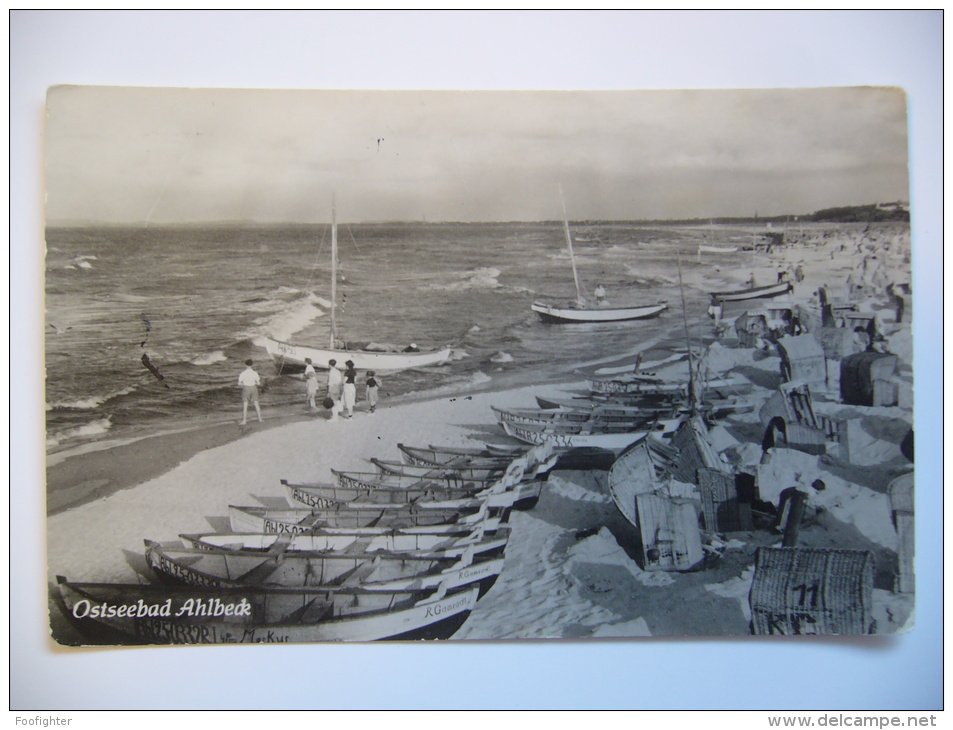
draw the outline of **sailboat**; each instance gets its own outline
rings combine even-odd
[[[588,323],[611,322],[652,318],[657,316],[668,307],[663,303],[624,307],[620,308],[599,306],[592,307],[587,304],[581,294],[573,249],[573,244],[561,188],[560,186],[560,197],[563,210],[564,230],[572,267],[576,293],[576,302],[568,306],[562,306],[536,301],[531,306],[532,311],[536,312],[544,322],[560,324],[569,323]]]
[[[315,368],[329,369],[332,358],[340,367],[349,359],[357,370],[394,371],[447,363],[452,355],[452,348],[433,351],[419,351],[414,344],[404,351],[396,351],[340,348],[338,339],[336,320],[337,298],[337,234],[336,209],[332,200],[330,342],[327,348],[295,344],[264,337],[261,343],[274,360],[285,369],[291,368],[296,369],[305,368],[307,358]]]

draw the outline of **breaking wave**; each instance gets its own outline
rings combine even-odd
[[[307,294],[290,302],[280,310],[255,322],[256,330],[249,335],[255,339],[266,336],[281,340],[285,340],[305,328],[315,320],[325,315],[325,310],[330,309],[331,302],[309,291]]]
[[[228,359],[224,352],[218,350],[201,356],[200,356],[192,360],[191,364],[198,366],[203,366],[225,361]]]
[[[473,289],[490,289],[502,287],[498,280],[501,270],[494,267],[483,267],[478,269],[470,271],[457,275],[460,280],[449,284],[434,284],[429,286],[430,289],[445,291],[463,291]]]
[[[72,438],[79,437],[92,438],[107,433],[112,425],[110,418],[107,417],[81,426],[65,430],[47,437],[46,443],[47,447],[54,447],[58,445],[63,441]]]
[[[55,409],[76,410],[91,410],[114,398],[129,394],[135,390],[135,386],[128,387],[102,396],[91,396],[87,398],[79,399],[71,401],[64,401],[49,403],[45,406],[47,411]]]

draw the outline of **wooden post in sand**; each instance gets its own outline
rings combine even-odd
[[[782,547],[797,547],[800,525],[804,514],[806,495],[796,488],[792,488],[785,506],[782,510],[782,524],[783,530]]]

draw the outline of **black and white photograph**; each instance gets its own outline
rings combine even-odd
[[[19,10],[10,12],[10,708],[19,724],[61,724],[110,711],[215,710],[226,723],[245,710],[728,710],[725,721],[788,724],[798,711],[819,725],[863,724],[863,712],[927,713],[943,708],[942,10],[783,11]]]
[[[67,645],[788,635],[860,635],[905,633],[914,623],[913,403],[909,199],[905,94],[890,88],[604,92],[423,92],[169,89],[63,86],[49,91],[47,136],[46,379],[48,550],[52,636]]]

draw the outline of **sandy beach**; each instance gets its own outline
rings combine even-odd
[[[454,392],[429,392],[385,402],[373,415],[360,403],[353,418],[331,422],[325,412],[308,413],[302,405],[264,412],[265,422],[242,428],[225,413],[214,424],[185,424],[183,430],[52,460],[48,472],[48,579],[62,574],[74,581],[133,582],[148,574],[142,558],[143,540],[171,541],[181,534],[225,529],[228,505],[285,505],[279,480],[328,482],[331,469],[368,470],[370,458],[399,459],[397,444],[467,447],[514,443],[496,423],[491,407],[536,407],[536,396],[565,397],[585,390],[587,376],[618,372],[633,362],[633,352],[615,362],[583,363],[554,382],[534,382],[534,373],[502,372]],[[724,536],[717,559],[690,573],[646,571],[640,567],[637,534],[608,495],[605,469],[555,469],[534,509],[513,514],[503,573],[452,640],[749,635],[750,629],[749,594],[756,548],[782,542],[778,532],[760,529]],[[762,499],[775,503],[783,487],[822,478],[826,483],[815,518],[801,528],[798,546],[868,550],[875,556],[874,613],[877,634],[907,631],[913,623],[913,595],[896,592],[898,538],[886,491],[891,479],[913,469],[898,445],[912,423],[910,324],[892,322],[884,306],[882,324],[901,363],[898,376],[903,394],[897,406],[873,408],[842,406],[835,390],[814,392],[817,409],[861,423],[851,462],[778,447],[767,460],[761,446],[763,428],[756,410],[730,416],[717,424],[718,443],[742,467],[758,473]],[[712,376],[741,376],[752,385],[748,399],[762,405],[781,382],[777,348],[743,348],[728,334],[716,342],[711,324],[695,321],[696,332],[708,327],[707,360]],[[646,344],[655,360],[642,365],[668,380],[685,380],[689,369],[675,331],[671,342]],[[799,249],[790,253],[805,258],[806,280],[795,290],[795,300],[808,305],[810,292],[827,281],[830,258],[825,249]],[[53,625],[63,625],[53,604]]]

